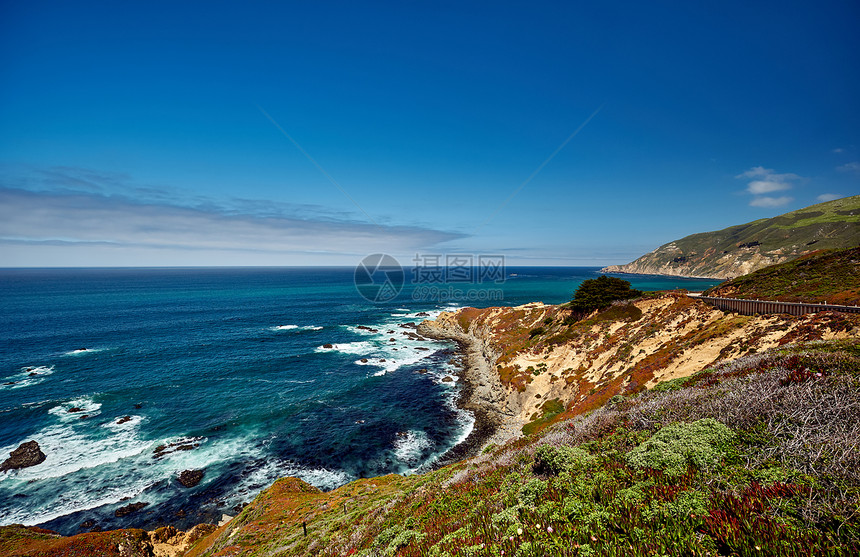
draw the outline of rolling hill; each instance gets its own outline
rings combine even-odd
[[[663,245],[630,263],[605,267],[602,271],[609,273],[651,274],[715,278],[732,278],[750,273],[764,267],[792,260],[810,252],[823,249],[843,249],[860,245],[860,196],[853,196],[811,206],[768,219],[763,219],[713,232],[697,233]]]

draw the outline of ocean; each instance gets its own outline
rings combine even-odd
[[[420,277],[408,268],[389,282],[371,273],[359,276],[352,268],[0,269],[0,461],[24,441],[36,440],[48,458],[37,466],[0,474],[0,524],[40,525],[67,535],[94,529],[172,525],[182,528],[232,515],[280,476],[294,476],[327,490],[356,479],[392,473],[407,474],[429,469],[472,432],[474,416],[458,408],[457,357],[455,344],[416,337],[413,324],[455,307],[567,302],[581,281],[598,276],[597,268],[508,268],[493,276]],[[656,290],[673,288],[704,289],[720,281],[625,275],[637,289]],[[204,470],[201,483],[189,489],[176,480],[182,470]],[[134,502],[148,505],[119,518],[114,511]]]

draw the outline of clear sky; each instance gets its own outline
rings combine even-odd
[[[860,3],[856,2],[285,2],[47,2],[31,0],[0,2],[0,266],[227,265],[352,265],[367,253],[386,252],[408,260],[414,254],[504,254],[509,264],[588,265],[623,263],[677,237],[773,216],[824,200],[860,193]]]

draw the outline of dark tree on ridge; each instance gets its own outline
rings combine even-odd
[[[611,305],[614,301],[630,299],[641,296],[643,292],[631,288],[630,282],[618,278],[601,275],[600,277],[583,281],[575,293],[570,305],[571,309],[580,312],[590,312],[596,309],[603,309]]]

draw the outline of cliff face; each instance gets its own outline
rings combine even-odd
[[[791,342],[856,337],[860,331],[860,316],[833,313],[813,314],[797,317],[785,315],[745,316],[726,314],[704,303],[680,294],[669,293],[657,297],[615,306],[586,320],[570,324],[564,322],[569,312],[558,305],[531,304],[512,308],[464,309],[440,315],[435,321],[425,322],[422,329],[438,337],[453,338],[475,348],[470,360],[484,358],[479,371],[471,370],[486,387],[473,401],[494,408],[499,419],[521,424],[540,419],[547,411],[547,402],[557,400],[569,413],[578,414],[598,407],[615,395],[637,392],[665,380],[691,375],[720,361],[762,351]]]
[[[744,275],[768,266],[789,261],[814,250],[825,249],[842,249],[860,245],[860,196],[854,196],[812,206],[769,219],[764,219],[718,231],[694,234],[664,245],[626,265],[614,265],[603,268],[603,272],[618,273],[653,274],[726,279]]]

